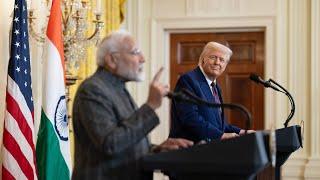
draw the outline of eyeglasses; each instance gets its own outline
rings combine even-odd
[[[134,50],[127,52],[132,55],[137,56],[142,54],[142,51],[140,49],[136,48]]]
[[[120,53],[126,53],[131,55],[136,56],[142,55],[142,51],[140,49],[136,48],[130,51],[117,51],[111,52],[111,54]]]
[[[212,61],[216,61],[219,60],[220,62],[220,63],[224,64],[228,61],[222,57],[219,57],[215,55],[211,55],[206,57],[208,58],[208,59]]]

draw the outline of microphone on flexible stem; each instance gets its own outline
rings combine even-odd
[[[285,127],[287,127],[289,122],[292,118],[294,116],[295,110],[295,104],[294,100],[292,96],[286,89],[276,82],[274,80],[270,79],[269,80],[269,81],[275,84],[283,90],[284,91],[279,91],[282,92],[288,97],[288,98],[291,104],[291,109],[290,113],[287,118],[287,119],[284,124]]]
[[[179,92],[168,92],[168,94],[166,96],[171,99],[176,99],[174,100],[186,102],[194,104],[198,104],[198,102],[196,100],[192,99],[184,93],[181,91],[177,91]]]
[[[255,74],[251,74],[250,77],[251,80],[259,84],[261,84],[265,86],[263,87],[269,88],[269,87],[277,91],[280,91],[281,92],[278,88],[272,85],[269,81],[265,81],[259,76]]]
[[[215,108],[224,108],[237,109],[241,111],[246,117],[246,126],[245,133],[247,133],[247,130],[251,128],[252,122],[251,114],[249,112],[244,106],[238,104],[230,103],[221,103],[223,104],[212,103],[204,100],[198,97],[186,89],[182,88],[181,91],[173,92],[169,92],[166,96],[171,99],[174,99],[178,101],[187,102],[193,104],[199,105],[203,105]]]
[[[268,81],[264,81],[262,78],[255,74],[251,74],[250,77],[251,80],[259,84],[261,84],[268,88],[269,87],[270,87],[275,90],[283,93],[288,97],[291,105],[291,109],[290,113],[287,118],[287,119],[284,124],[285,127],[287,127],[289,122],[292,118],[295,112],[295,104],[293,98],[289,92],[286,89],[276,82],[274,80],[270,79]],[[276,87],[272,84],[274,84],[283,90],[280,90]]]

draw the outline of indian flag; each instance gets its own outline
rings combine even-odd
[[[64,60],[64,56],[62,36],[62,15],[60,7],[60,0],[53,0],[47,29],[45,46],[44,50],[43,77],[44,81],[43,82],[42,106],[41,119],[36,148],[37,158],[37,163],[39,175],[39,179],[70,179],[71,175],[71,166],[70,147],[68,123],[65,90]]]

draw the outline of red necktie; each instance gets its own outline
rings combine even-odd
[[[211,83],[212,89],[214,100],[214,102],[218,104],[221,104],[218,92],[216,85],[214,82]],[[220,113],[221,112],[221,108],[219,108]]]

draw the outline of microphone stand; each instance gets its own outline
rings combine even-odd
[[[167,97],[181,101],[184,101],[193,104],[199,105],[203,105],[215,108],[221,107],[222,108],[227,108],[240,110],[246,117],[246,125],[245,134],[247,134],[247,130],[251,128],[252,123],[252,119],[251,115],[247,109],[243,106],[239,104],[229,103],[221,103],[223,104],[212,103],[204,100],[198,97],[186,89],[183,88],[181,92],[173,93],[168,93]]]
[[[292,118],[295,112],[295,103],[291,94],[283,87],[272,79],[270,78],[267,82],[271,83],[277,86],[283,90],[284,91],[279,91],[285,94],[288,98],[290,102],[291,106],[291,110],[284,124],[284,129],[278,129],[276,132],[276,138],[278,142],[277,141],[277,146],[276,148],[277,150],[275,174],[275,178],[276,180],[280,180],[280,176],[281,172],[280,168],[286,161],[292,152],[296,151],[298,148],[303,147],[302,141],[301,128],[300,126],[292,126],[291,128],[287,128],[289,122]],[[284,142],[286,142],[291,142],[288,144]]]
[[[279,91],[285,94],[289,99],[291,105],[291,109],[290,113],[287,118],[284,124],[285,128],[287,127],[289,122],[292,118],[295,112],[295,103],[292,96],[291,95],[286,89],[272,79],[269,79],[268,82],[270,82],[276,85],[284,91]]]

